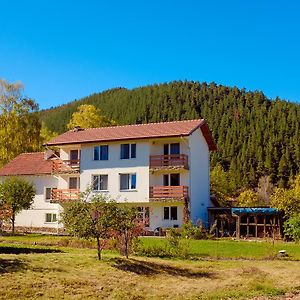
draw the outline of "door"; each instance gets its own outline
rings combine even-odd
[[[166,186],[179,186],[180,184],[180,175],[179,173],[175,173],[173,174],[164,174],[163,177],[163,185]]]
[[[79,187],[79,178],[75,177],[70,177],[69,180],[69,189],[78,189]]]
[[[70,160],[73,161],[77,161],[79,158],[79,151],[77,150],[70,150]]]

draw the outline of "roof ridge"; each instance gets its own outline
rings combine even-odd
[[[198,118],[200,119],[196,119],[180,120],[169,121],[161,122],[152,122],[148,123],[134,124],[128,124],[112,126],[107,126],[88,128],[84,129],[84,131],[96,129],[105,128],[114,128],[119,127],[117,128],[123,127],[134,126],[138,127],[139,126],[144,126],[156,124],[166,124],[186,122],[199,121],[199,122],[203,120],[203,118]],[[70,131],[72,131],[71,129]]]
[[[44,151],[39,151],[35,152],[26,152],[18,154],[20,155],[24,155],[27,154],[25,155],[32,154],[44,154]]]

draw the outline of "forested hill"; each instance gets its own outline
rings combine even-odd
[[[243,89],[233,88],[212,83],[186,82],[177,81],[169,83],[149,86],[129,90],[122,88],[109,90],[101,93],[95,94],[59,107],[47,110],[41,112],[41,118],[48,128],[59,133],[66,131],[66,125],[77,106],[86,103],[100,107],[104,115],[115,120],[119,124],[128,124],[141,123],[188,119],[193,119],[201,117],[206,119],[211,129],[219,150],[211,155],[211,165],[221,164],[224,169],[229,172],[231,180],[238,186],[256,186],[259,178],[264,175],[271,175],[273,182],[282,186],[286,185],[291,177],[299,172],[300,162],[300,105],[283,101],[279,99],[272,101],[266,98],[262,92],[247,92]]]

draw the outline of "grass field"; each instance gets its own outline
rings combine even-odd
[[[98,262],[95,249],[69,247],[73,246],[90,246],[94,245],[76,242],[71,239],[64,237],[31,235],[14,237],[0,237],[0,299],[149,299],[223,299],[252,298],[262,296],[282,298],[285,293],[292,293],[296,294],[300,292],[300,246],[295,244],[277,243],[273,247],[271,243],[220,241],[193,241],[188,245],[198,259],[192,260],[166,259],[139,257],[131,257],[128,261],[114,252],[105,250],[102,261]],[[285,249],[291,255],[289,259],[263,259],[270,258],[270,253],[274,253],[278,249]],[[144,247],[158,243],[164,243],[166,240],[155,238],[142,238]]]

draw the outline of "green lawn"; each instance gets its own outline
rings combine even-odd
[[[195,257],[200,255],[200,259],[192,260],[151,258],[133,256],[128,260],[121,257],[115,252],[104,250],[103,261],[97,261],[96,249],[69,247],[76,245],[76,239],[65,237],[33,235],[12,237],[0,237],[0,299],[175,299],[241,299],[265,296],[280,299],[287,292],[296,294],[300,292],[300,262],[294,259],[299,259],[299,244],[276,243],[273,249],[272,243],[240,242],[223,240],[217,241],[193,241],[188,244]],[[277,249],[286,249],[291,256],[289,260],[275,259],[261,260],[269,255],[269,251],[277,251]],[[143,247],[166,242],[163,238],[142,238]],[[85,244],[77,241],[77,247]],[[92,242],[86,246],[93,246]]]

